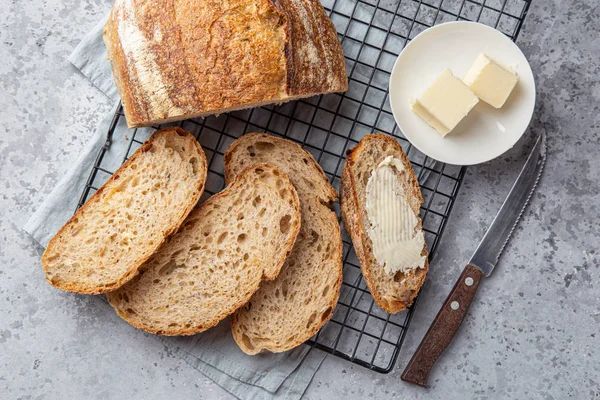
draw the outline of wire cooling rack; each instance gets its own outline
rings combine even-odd
[[[441,164],[427,158],[407,142],[395,124],[389,105],[387,88],[391,70],[395,60],[407,42],[428,27],[444,22],[460,20],[477,21],[496,28],[515,41],[530,6],[530,0],[433,0],[423,1],[381,0],[321,0],[335,25],[344,49],[350,86],[346,93],[319,96],[278,106],[270,106],[201,119],[183,121],[177,124],[195,134],[205,151],[209,162],[209,172],[203,199],[224,189],[223,154],[232,141],[247,132],[266,132],[287,138],[300,144],[316,158],[335,188],[339,188],[346,150],[353,148],[365,134],[378,131],[393,135],[400,143],[415,167],[425,201],[421,212],[430,258],[434,255],[467,168]],[[396,361],[412,316],[415,305],[396,315],[387,314],[376,305],[364,282],[349,236],[344,231],[344,277],[339,301],[332,318],[307,344],[375,371],[383,373],[390,372]],[[108,130],[106,144],[99,152],[79,202],[80,207],[112,173],[106,155],[116,134],[125,135],[128,145],[121,162],[125,161],[157,127],[131,130],[122,129],[126,118],[120,105]]]

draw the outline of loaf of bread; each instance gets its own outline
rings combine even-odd
[[[370,225],[366,208],[367,184],[373,171],[389,156],[400,161],[403,166],[402,172],[395,171],[395,175],[405,198],[418,221],[415,231],[422,231],[422,222],[418,215],[423,199],[418,182],[411,164],[398,142],[390,136],[382,134],[372,134],[364,137],[357,146],[348,152],[342,176],[341,189],[341,212],[345,228],[351,236],[354,248],[360,263],[362,274],[376,302],[381,308],[390,313],[397,313],[411,305],[425,279],[428,268],[426,245],[419,254],[424,258],[424,265],[405,272],[401,271],[392,274],[388,273],[375,257],[373,250],[373,243],[368,233]]]
[[[279,103],[324,93],[347,91],[347,79],[344,56],[335,28],[318,0],[208,0],[198,1],[184,0],[174,1],[116,0],[104,30],[104,37],[116,84],[120,94],[129,127],[137,127],[216,114],[274,103]]]
[[[234,339],[243,351],[249,354],[257,354],[264,349],[274,352],[286,351],[308,340],[330,319],[338,299],[342,277],[342,245],[341,232],[337,217],[330,207],[337,199],[337,195],[320,166],[309,153],[293,142],[265,134],[252,133],[245,135],[233,142],[224,156],[226,181],[231,182],[247,166],[259,162],[267,162],[276,166],[287,174],[297,190],[302,210],[302,222],[299,236],[277,279],[263,283],[247,304],[233,314],[231,322]]]
[[[121,288],[108,294],[108,300],[120,316],[135,327],[152,333],[164,335],[191,335],[205,330],[215,325],[248,301],[263,279],[271,280],[276,278],[295,241],[300,228],[300,205],[296,191],[286,175],[280,170],[268,164],[256,164],[242,171],[234,182],[223,191],[207,200],[202,206],[191,213],[181,227],[139,270],[138,276]]]
[[[133,277],[139,266],[155,252],[169,235],[175,231],[197,203],[203,191],[207,173],[207,164],[204,152],[195,138],[189,133],[179,128],[166,128],[153,134],[74,215],[59,231],[49,243],[42,259],[47,281],[54,286],[67,291],[90,294],[97,294],[115,290]]]

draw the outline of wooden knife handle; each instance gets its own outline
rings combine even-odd
[[[432,367],[444,350],[448,347],[464,318],[478,288],[483,272],[477,267],[468,264],[465,268],[446,300],[403,373],[401,379],[407,382],[416,384],[424,387],[428,387],[428,376]]]

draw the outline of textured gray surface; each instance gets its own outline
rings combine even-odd
[[[531,131],[514,149],[493,162],[470,168],[423,292],[396,369],[390,375],[380,375],[329,356],[306,393],[308,399],[346,398],[451,399],[476,398],[533,399],[600,398],[600,277],[598,248],[600,244],[600,180],[600,109],[600,6],[593,0],[570,2],[537,0],[533,5],[518,43],[532,63],[538,87],[538,105]],[[41,251],[20,229],[87,141],[100,118],[112,105],[67,63],[66,58],[83,34],[110,8],[109,0],[16,1],[3,1],[0,25],[0,239],[0,398],[229,398],[228,394],[165,350],[153,338],[123,324],[100,299],[62,293],[46,285],[39,262]],[[431,389],[415,388],[400,382],[400,373],[407,362],[515,178],[534,135],[544,130],[548,133],[549,159],[540,186],[493,276],[484,282],[463,327],[431,376]]]

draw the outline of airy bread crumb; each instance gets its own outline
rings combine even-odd
[[[296,191],[286,175],[276,167],[266,164],[257,164],[245,169],[226,189],[210,198],[200,207],[191,213],[174,236],[159,249],[140,269],[137,277],[117,291],[108,294],[108,299],[118,315],[137,328],[160,335],[192,335],[203,331],[215,325],[248,301],[263,279],[271,280],[276,278],[297,237],[300,227],[300,205]]]
[[[63,290],[87,294],[97,294],[112,291],[123,285],[134,276],[139,266],[155,252],[170,234],[175,231],[197,203],[203,191],[207,173],[207,162],[201,146],[191,134],[179,128],[166,128],[154,133],[75,214],[59,231],[49,243],[42,259],[47,281],[52,285]]]
[[[330,318],[338,300],[342,276],[342,246],[341,231],[337,217],[329,205],[337,200],[337,195],[321,168],[312,155],[293,142],[265,134],[245,134],[233,143],[225,154],[225,177],[229,182],[246,166],[258,162],[267,162],[277,166],[287,173],[298,192],[302,209],[302,222],[301,231],[291,253],[287,259],[278,278],[273,281],[263,283],[248,303],[233,314],[231,324],[234,338],[242,350],[249,354],[257,354],[263,350],[282,352],[295,347],[312,337]]]

